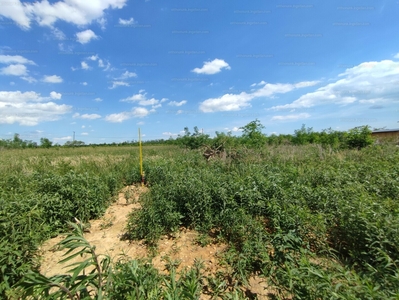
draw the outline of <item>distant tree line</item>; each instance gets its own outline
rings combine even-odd
[[[216,137],[212,138],[205,134],[199,132],[198,128],[194,126],[194,133],[190,133],[187,127],[184,130],[184,135],[180,135],[174,140],[174,144],[181,145],[187,148],[195,149],[205,145],[216,147],[222,144],[226,147],[231,147],[244,146],[256,148],[263,147],[267,145],[295,145],[318,144],[325,146],[330,146],[336,149],[340,148],[344,149],[359,149],[371,145],[374,141],[371,136],[372,131],[369,126],[362,126],[353,128],[347,131],[336,131],[330,128],[317,132],[310,127],[306,128],[304,123],[300,129],[295,130],[294,134],[273,134],[269,136],[262,133],[263,126],[259,120],[255,120],[240,128],[242,131],[242,136],[232,136],[231,132],[225,133],[216,132]]]
[[[37,148],[61,147],[59,144],[55,144],[47,138],[41,138],[40,141],[40,145],[36,142],[29,140],[23,140],[21,139],[19,134],[15,133],[13,138],[11,139],[0,139],[0,148],[14,149]],[[85,146],[85,143],[83,141],[79,141],[75,140],[76,141],[68,141],[62,146],[63,147]]]
[[[254,148],[276,145],[295,145],[318,144],[334,148],[359,149],[368,146],[374,142],[371,136],[372,131],[369,126],[362,126],[353,128],[347,131],[337,131],[330,128],[318,132],[314,131],[312,127],[307,127],[303,124],[301,128],[294,131],[294,134],[273,134],[268,136],[261,131],[265,128],[259,120],[255,120],[240,128],[242,132],[242,136],[233,136],[231,132],[226,133],[216,131],[216,136],[212,138],[207,134],[201,133],[196,125],[192,134],[186,126],[183,133],[175,138],[150,140],[141,142],[144,145],[178,145],[190,149],[197,149],[206,145],[210,147],[233,147],[244,146]],[[118,143],[86,144],[82,141],[68,141],[62,146],[58,144],[54,144],[47,138],[41,138],[39,146],[36,142],[28,140],[22,140],[18,134],[15,134],[13,139],[0,139],[0,148],[13,149],[36,148],[64,147],[105,146],[137,146],[139,142],[134,140]]]

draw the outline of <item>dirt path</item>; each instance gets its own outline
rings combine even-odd
[[[141,207],[138,201],[140,194],[146,192],[147,188],[135,186],[127,186],[119,193],[117,201],[111,205],[101,219],[91,221],[90,232],[85,233],[85,237],[91,245],[96,245],[96,254],[108,254],[115,262],[120,256],[125,255],[133,259],[141,258],[145,258],[150,255],[146,247],[142,241],[124,241],[119,238],[125,233],[128,214],[134,209],[140,209]],[[173,261],[181,261],[176,271],[192,267],[195,259],[202,260],[204,264],[206,275],[214,274],[223,267],[219,263],[219,255],[226,249],[226,245],[220,244],[212,244],[202,247],[196,243],[198,236],[197,232],[183,228],[171,238],[165,237],[161,238],[158,244],[157,254],[152,260],[154,267],[158,269],[161,273],[165,273],[166,257]],[[40,272],[46,276],[52,276],[58,274],[65,274],[67,270],[65,267],[70,264],[85,259],[78,257],[64,264],[57,263],[63,258],[64,251],[57,250],[56,246],[65,236],[59,236],[45,242],[40,249],[42,262]],[[257,294],[259,299],[268,299],[265,292],[265,286],[258,277],[252,277],[249,282],[251,291]],[[205,296],[200,299],[209,299]]]
[[[138,203],[139,195],[147,190],[145,187],[129,186],[123,189],[119,194],[118,200],[109,207],[104,215],[101,219],[91,221],[90,231],[84,235],[89,243],[96,246],[96,253],[109,255],[114,261],[123,254],[132,258],[143,258],[148,257],[149,253],[142,241],[124,241],[119,239],[125,231],[128,214],[134,209],[140,209],[140,204]],[[198,236],[196,232],[182,228],[173,238],[164,237],[159,240],[157,254],[152,261],[154,266],[163,272],[165,268],[165,262],[164,257],[168,257],[172,260],[180,260],[180,264],[178,270],[194,265],[194,260],[199,259],[203,260],[207,271],[212,273],[219,267],[218,264],[217,254],[225,249],[225,245],[210,245],[202,247],[195,243]],[[45,242],[41,247],[42,258],[41,271],[44,275],[49,276],[66,273],[64,269],[65,265],[57,263],[63,258],[64,251],[56,250],[56,246],[65,236],[59,236]],[[65,264],[67,265],[80,260],[77,258]],[[130,195],[127,203],[125,196]]]
[[[90,232],[85,233],[85,237],[89,243],[96,246],[96,253],[110,255],[114,260],[123,253],[133,258],[138,258],[145,257],[147,253],[146,247],[140,242],[129,243],[129,241],[125,241],[119,240],[125,229],[128,214],[134,209],[139,209],[140,205],[138,202],[139,195],[144,192],[146,188],[131,186],[127,186],[119,193],[118,200],[109,207],[104,215],[101,219],[91,221]],[[56,246],[65,236],[59,236],[45,242],[41,247],[42,256],[41,273],[47,276],[65,273],[64,265],[58,263],[63,257],[64,251],[56,250]],[[128,204],[125,198],[126,193],[131,195]],[[65,264],[67,265],[80,260],[77,258]]]

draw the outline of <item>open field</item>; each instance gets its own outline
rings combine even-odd
[[[43,299],[68,298],[65,290],[51,297],[45,293],[59,291],[51,282],[61,283],[77,299],[88,299],[100,294],[109,299],[399,299],[399,149],[392,145],[372,146],[359,150],[334,150],[316,145],[298,146],[268,146],[260,150],[238,148],[234,157],[221,157],[206,161],[199,150],[187,150],[173,146],[148,146],[143,149],[147,192],[131,192],[125,187],[140,183],[138,147],[100,147],[9,150],[0,152],[0,267],[0,296],[14,299],[21,297],[23,292],[44,295]],[[54,261],[49,262],[48,251],[57,247],[51,237],[61,241],[67,232],[72,242],[80,234],[69,225],[76,218],[86,225],[91,219],[92,233],[81,234],[91,243],[114,244],[134,248],[118,262],[115,247],[97,247],[96,254],[110,254],[113,263],[101,265],[100,271],[93,275],[77,271],[76,276],[50,277],[58,273],[54,263],[71,244],[66,243],[54,253]],[[122,207],[130,208],[128,212],[120,219]],[[86,296],[84,286],[92,293]],[[38,275],[39,269],[47,279]],[[195,255],[203,260],[192,260]],[[87,266],[91,271],[95,263]]]

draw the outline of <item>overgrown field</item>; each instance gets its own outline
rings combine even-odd
[[[202,234],[201,244],[223,242],[228,244],[228,249],[221,258],[224,268],[212,278],[203,277],[200,264],[176,278],[172,262],[169,276],[161,275],[146,262],[139,261],[119,262],[111,267],[105,260],[100,276],[87,278],[73,276],[47,279],[30,272],[37,268],[36,250],[39,244],[49,237],[72,230],[67,224],[75,217],[84,222],[101,216],[115,194],[122,186],[140,181],[137,147],[8,150],[0,152],[0,267],[0,296],[17,297],[24,286],[25,292],[41,294],[45,300],[57,297],[72,298],[62,291],[52,298],[46,295],[55,279],[83,300],[89,291],[80,288],[95,280],[92,290],[108,299],[197,299],[201,294],[226,299],[256,298],[245,291],[247,279],[254,275],[265,279],[271,298],[284,299],[399,299],[399,149],[394,146],[371,146],[358,150],[333,150],[316,145],[294,146],[267,146],[258,150],[244,148],[236,149],[234,157],[214,158],[207,162],[199,151],[182,149],[170,146],[144,147],[144,168],[149,191],[141,198],[142,209],[132,212],[126,230],[125,239],[145,239],[149,247],[156,247],[157,241],[162,235],[171,234],[183,226],[197,230]],[[19,288],[11,287],[20,280]]]

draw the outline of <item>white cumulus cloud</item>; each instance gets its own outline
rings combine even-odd
[[[33,91],[28,92],[14,91],[0,91],[0,124],[11,124],[18,123],[19,125],[30,126],[34,126],[40,123],[50,121],[56,121],[63,115],[70,112],[72,107],[64,104],[60,105],[50,101],[50,100],[58,97],[58,93],[50,93],[50,97],[42,97],[40,94]]]
[[[58,93],[54,91],[53,90],[50,94],[50,97],[53,99],[57,100],[61,99],[62,95],[61,93]]]
[[[261,82],[257,83],[255,83],[251,84],[251,87],[254,87],[258,85],[259,86],[260,85],[264,85],[268,82],[266,82],[262,80]]]
[[[135,94],[131,96],[120,100],[122,102],[136,102],[140,105],[145,106],[153,105],[153,108],[157,108],[159,106],[157,106],[160,102],[160,100],[153,98],[148,99],[146,96],[147,94],[144,90],[140,90],[138,94]]]
[[[43,82],[52,83],[59,83],[63,82],[63,80],[60,76],[56,75],[48,75],[44,76],[42,80]]]
[[[124,25],[130,25],[134,23],[134,19],[132,18],[131,18],[127,20],[119,18],[119,24]]]
[[[98,37],[92,30],[88,29],[87,30],[76,33],[77,41],[82,44],[84,44],[88,43],[93,39],[98,39]]]
[[[250,107],[250,102],[253,98],[253,96],[244,92],[238,94],[226,94],[221,97],[217,98],[211,98],[204,101],[200,104],[200,110],[204,112],[228,111],[236,111],[246,107]]]
[[[29,82],[30,83],[38,81],[34,78],[30,76],[24,76],[20,78],[22,79]]]
[[[175,106],[181,106],[187,103],[187,101],[185,100],[183,100],[179,102],[175,101],[172,101],[168,103],[168,105]]]
[[[204,62],[204,65],[200,68],[196,68],[191,71],[198,74],[206,74],[210,75],[215,74],[221,72],[222,69],[226,69],[229,70],[231,69],[228,63],[221,59],[213,59],[215,60],[211,61]]]
[[[105,118],[106,121],[114,123],[120,123],[131,118],[131,114],[128,112],[121,112],[123,113],[118,113],[107,115]]]
[[[0,17],[1,16],[12,19],[17,24],[22,28],[26,30],[27,29],[29,29],[31,20],[26,11],[25,6],[18,0],[16,0],[11,3],[12,5],[1,5],[0,13]]]
[[[7,64],[26,64],[35,65],[35,63],[31,60],[25,58],[25,57],[18,55],[0,55],[0,63]]]
[[[112,86],[108,88],[111,89],[115,89],[116,87],[123,86],[129,86],[129,83],[124,81],[112,81]]]
[[[27,75],[28,72],[26,66],[21,64],[13,64],[6,67],[0,69],[0,74],[4,75],[19,76]]]
[[[129,119],[138,117],[138,118],[147,116],[150,112],[146,108],[140,107],[136,107],[131,110],[132,111],[118,113],[107,115],[105,118],[106,121],[114,123],[120,123],[124,121]]]
[[[296,89],[316,85],[319,81],[312,81],[300,82],[296,84],[285,84],[279,83],[273,84],[262,81],[256,86],[263,86],[256,89],[254,89],[252,93],[242,92],[239,94],[229,93],[231,94],[226,94],[220,97],[207,99],[200,104],[200,110],[204,112],[231,111],[237,111],[247,107],[251,106],[250,102],[255,98],[266,97],[272,97],[276,94],[282,93],[286,93]]]
[[[88,59],[94,61],[95,61],[99,58],[98,55],[93,55],[87,58]]]
[[[127,0],[102,0],[80,1],[76,0],[52,1],[52,4],[48,1],[24,2],[23,3],[19,0],[13,0],[8,2],[13,5],[2,5],[0,12],[0,16],[12,19],[14,21],[23,29],[29,29],[31,25],[31,22],[35,21],[41,26],[47,26],[51,27],[56,22],[60,20],[66,22],[80,26],[89,24],[96,19],[101,24],[105,25],[104,12],[108,9],[122,9],[126,4]]]
[[[82,114],[82,115],[78,113],[75,113],[73,116],[73,118],[77,118],[82,119],[92,120],[96,119],[101,118],[101,116],[97,114]]]
[[[119,78],[116,79],[127,79],[133,77],[137,77],[137,74],[132,72],[125,71]]]
[[[85,70],[88,70],[90,68],[88,64],[86,62],[82,61],[81,64],[81,68]]]
[[[149,113],[149,112],[146,108],[140,107],[134,107],[132,111],[132,115],[135,117],[143,117],[148,115]]]
[[[336,81],[319,88],[315,91],[303,95],[291,103],[272,107],[275,110],[287,109],[306,108],[322,105],[332,104],[339,105],[346,105],[354,103],[372,103],[397,101],[397,96],[399,92],[399,87],[397,79],[399,76],[399,63],[391,60],[385,60],[377,62],[365,62],[351,68],[349,68],[339,75]]]

